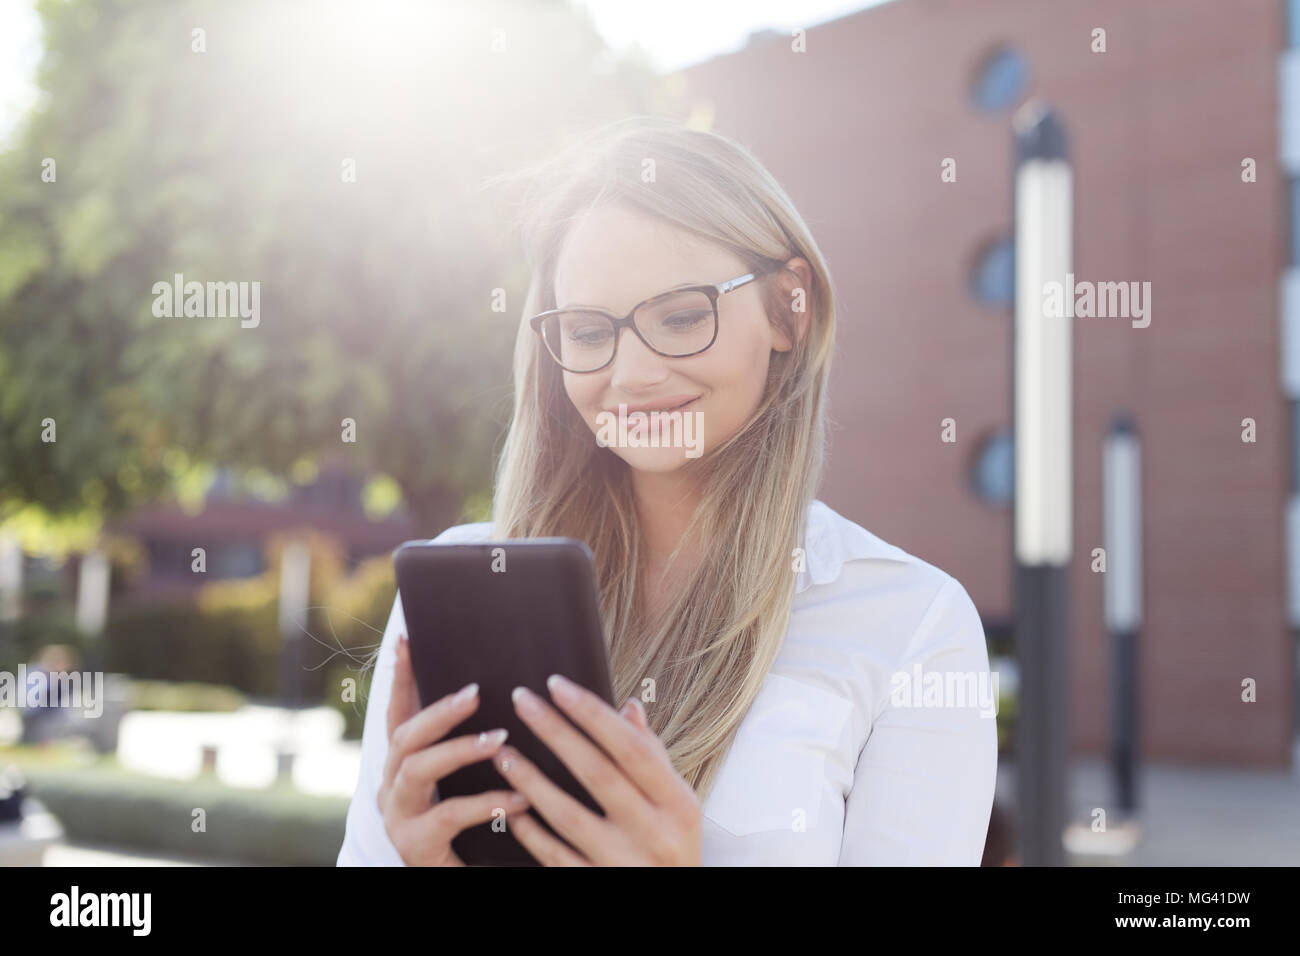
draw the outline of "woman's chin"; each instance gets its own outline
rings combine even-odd
[[[698,459],[701,449],[676,447],[646,448],[613,448],[618,456],[627,463],[629,467],[637,471],[652,473],[669,473],[685,467]]]

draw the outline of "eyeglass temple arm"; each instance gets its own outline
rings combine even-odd
[[[718,285],[717,289],[720,294],[725,294],[742,285],[756,278],[757,273],[750,273],[745,275]]]

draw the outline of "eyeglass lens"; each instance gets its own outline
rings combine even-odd
[[[712,299],[701,291],[682,291],[662,297],[640,306],[632,318],[637,329],[653,349],[667,356],[684,356],[699,352],[710,344],[715,332],[715,314]],[[608,316],[594,312],[576,310],[558,313],[543,320],[542,330],[547,346],[562,366],[572,371],[595,370],[611,361],[615,346],[614,326]]]

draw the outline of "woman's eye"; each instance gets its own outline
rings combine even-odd
[[[694,310],[670,314],[663,320],[663,324],[671,330],[678,331],[689,329],[698,325],[709,317],[711,313],[700,310]]]
[[[608,339],[608,329],[592,326],[593,327],[574,328],[569,330],[567,338],[576,345],[590,347],[604,344]]]

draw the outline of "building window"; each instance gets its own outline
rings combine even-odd
[[[1005,237],[986,244],[978,256],[970,277],[972,292],[978,300],[985,304],[1009,308],[1013,304],[1014,288],[1013,280],[1014,248],[1010,238]]]
[[[978,69],[972,91],[974,103],[982,111],[991,113],[1000,112],[1014,106],[1024,94],[1028,78],[1028,68],[1023,56],[1010,48],[1000,48],[985,58]]]
[[[165,539],[147,539],[146,544],[150,576],[156,578],[178,578],[191,575],[191,553],[184,543]]]
[[[236,578],[246,578],[255,576],[265,571],[262,549],[258,541],[246,541],[228,542],[209,548],[207,565],[210,576],[217,579]]]
[[[1289,264],[1293,267],[1300,266],[1300,179],[1293,176],[1287,179],[1288,187],[1289,217],[1288,225],[1289,241]]]
[[[982,501],[993,506],[1004,506],[1009,504],[1012,496],[1014,481],[1014,459],[1012,438],[1009,429],[1000,429],[985,438],[980,444],[975,456],[971,478],[973,488]]]

